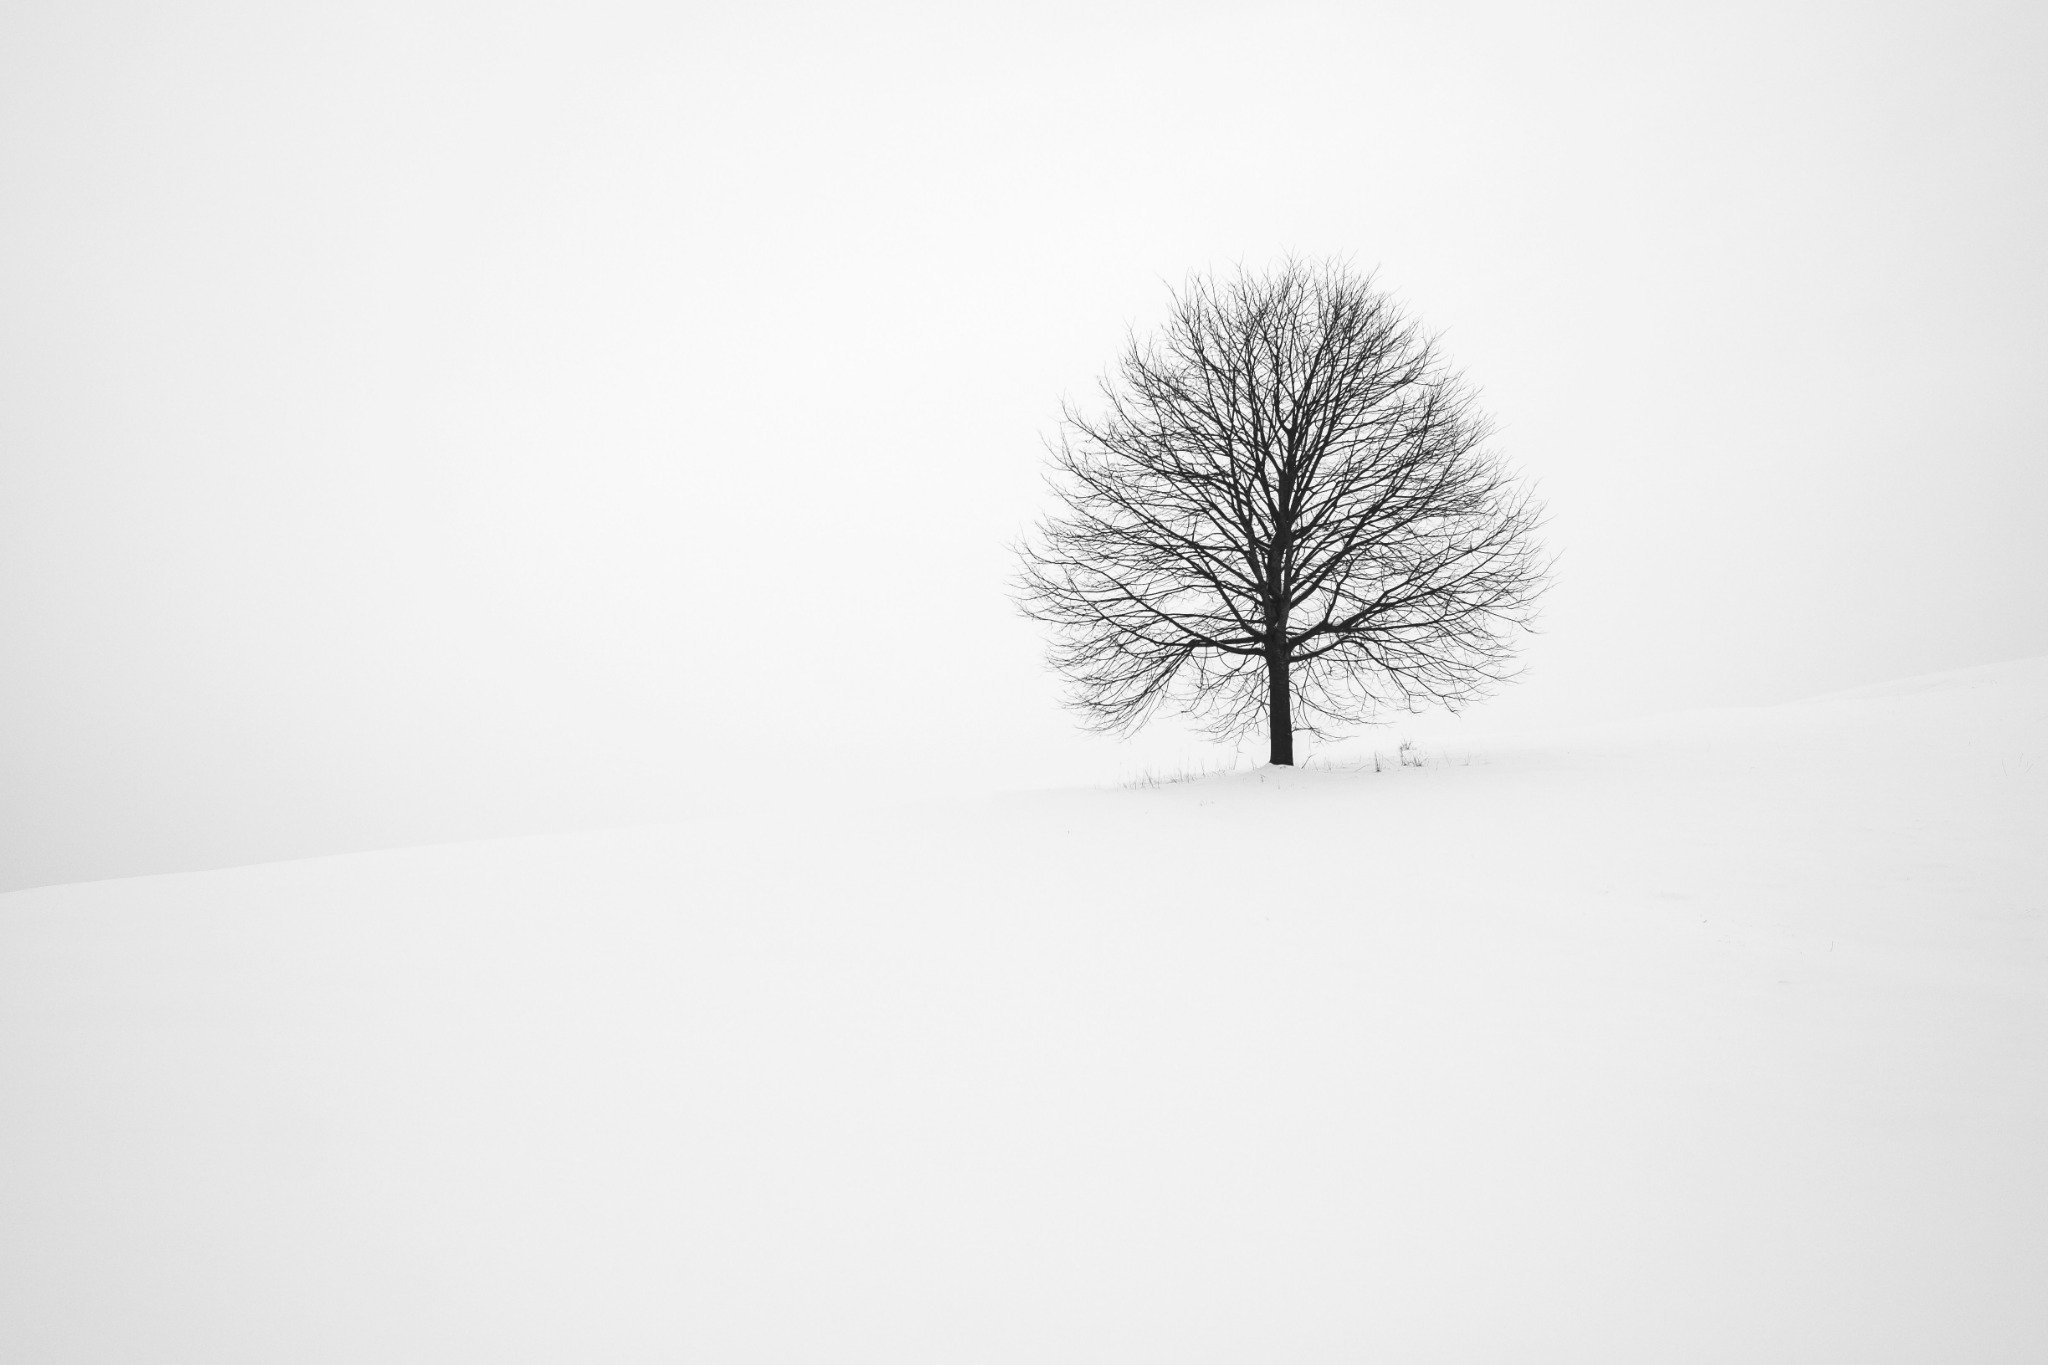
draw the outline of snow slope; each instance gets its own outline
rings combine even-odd
[[[849,810],[791,800],[675,827],[422,849],[26,891],[0,898],[0,1358],[12,1362],[706,1361],[1047,1362],[2034,1362],[2048,1355],[2048,664],[2036,659],[1765,709],[1703,713],[1424,754],[1424,767],[1238,774],[1142,790],[1049,793]]]

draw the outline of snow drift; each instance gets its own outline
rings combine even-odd
[[[1605,1362],[2040,1361],[2048,1345],[2048,662],[2031,660],[1814,700],[1423,752],[1423,766],[1236,774],[1156,787],[842,809],[802,797],[670,827],[420,849],[18,892],[0,899],[0,1356],[13,1362],[544,1361]]]

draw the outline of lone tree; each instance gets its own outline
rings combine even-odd
[[[1104,405],[1092,416],[1069,406],[1052,454],[1059,509],[1023,544],[1019,605],[1053,630],[1049,659],[1070,684],[1069,702],[1092,728],[1126,733],[1172,703],[1224,738],[1268,725],[1272,764],[1292,765],[1296,727],[1313,734],[1432,701],[1455,709],[1509,676],[1514,633],[1529,624],[1549,566],[1533,538],[1542,509],[1486,446],[1489,430],[1470,389],[1386,294],[1344,265],[1288,262],[1268,274],[1191,278],[1156,338],[1132,341],[1102,386]]]

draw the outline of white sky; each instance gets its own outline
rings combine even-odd
[[[1485,392],[1507,452],[1544,487],[1563,564],[1529,679],[1477,718],[1517,726],[1799,694],[2048,650],[2048,569],[2040,552],[2048,318],[2048,19],[2037,5],[1390,6],[643,7],[351,5],[13,4],[0,14],[0,887],[650,816],[739,787],[867,774],[972,787],[1094,781],[1193,750],[1169,728],[1126,747],[1075,732],[1004,594],[1009,542],[1039,510],[1040,439],[1187,270],[1300,252],[1376,266]]]

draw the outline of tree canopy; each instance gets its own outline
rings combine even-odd
[[[1295,730],[1317,734],[1432,702],[1456,709],[1510,676],[1516,632],[1529,627],[1549,566],[1535,539],[1542,508],[1493,450],[1472,389],[1444,360],[1436,343],[1366,276],[1341,264],[1288,262],[1268,273],[1192,277],[1156,336],[1131,339],[1090,412],[1069,405],[1051,451],[1057,508],[1021,546],[1020,606],[1051,629],[1050,663],[1069,681],[1068,701],[1091,727],[1126,732],[1171,704],[1222,737],[1268,727],[1273,763],[1292,763]]]

